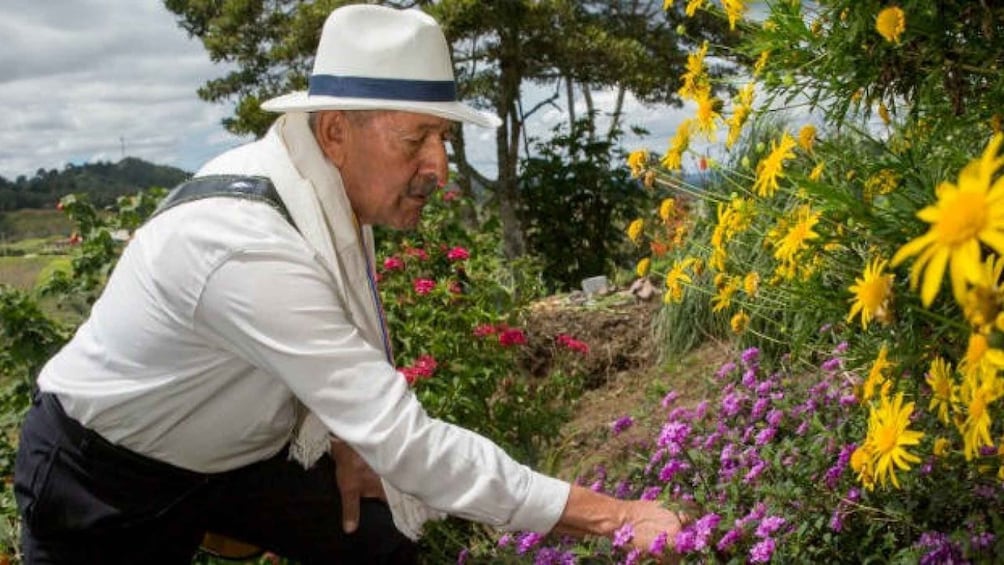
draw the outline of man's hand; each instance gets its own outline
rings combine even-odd
[[[346,533],[352,533],[357,529],[360,517],[360,498],[376,498],[387,501],[380,479],[365,462],[349,445],[337,438],[331,438],[330,453],[335,462],[336,472],[336,480],[341,496],[343,520],[343,527]]]
[[[631,524],[633,535],[630,544],[648,554],[653,541],[662,533],[667,535],[666,552],[659,562],[668,563],[677,563],[680,557],[675,552],[675,537],[682,527],[692,519],[689,511],[680,513],[664,508],[656,501],[623,501],[598,493],[577,485],[573,485],[564,511],[554,531],[579,537],[586,535],[599,535],[612,538],[616,531],[626,524]]]
[[[686,514],[668,510],[655,501],[630,501],[625,512],[625,521],[633,526],[634,535],[630,543],[647,554],[654,540],[662,533],[667,533],[666,552],[660,562],[669,563],[678,562],[679,558],[674,552],[674,543],[675,537],[682,527],[692,519]]]

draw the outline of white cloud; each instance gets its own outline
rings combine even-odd
[[[10,179],[22,174],[30,176],[39,168],[62,168],[67,162],[116,161],[124,154],[192,170],[220,150],[240,143],[239,139],[224,132],[219,121],[231,111],[227,105],[212,105],[197,98],[196,89],[206,81],[227,71],[211,63],[201,45],[176,25],[174,16],[158,2],[133,2],[129,0],[12,0],[0,5],[0,37],[4,37],[4,47],[0,52],[0,105],[6,124],[0,131],[0,175]]]
[[[224,131],[219,122],[233,110],[231,105],[211,104],[199,99],[195,91],[209,79],[221,76],[229,69],[211,63],[201,44],[176,25],[175,16],[157,1],[112,0],[4,0],[0,5],[0,111],[4,125],[0,130],[0,175],[12,181],[18,175],[32,176],[38,168],[62,168],[67,162],[118,161],[124,154],[193,171],[221,151],[245,141]],[[661,152],[687,110],[646,106],[626,96],[623,144],[630,149],[642,147]],[[495,131],[469,126],[466,131],[468,157],[476,167],[490,177],[496,176]],[[556,124],[567,118],[563,95],[551,106],[545,106],[529,119],[527,135],[546,138]],[[616,98],[615,90],[593,93],[594,104],[602,112],[611,112]],[[528,87],[526,109],[554,91]],[[640,137],[629,131],[631,125],[646,127],[650,134]],[[586,110],[580,98],[576,110],[580,114]]]

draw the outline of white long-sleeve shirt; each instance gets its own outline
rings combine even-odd
[[[437,509],[507,529],[547,531],[558,521],[568,496],[569,484],[535,472],[511,459],[490,441],[474,433],[429,417],[382,351],[366,343],[339,301],[337,289],[301,235],[267,204],[240,199],[214,198],[184,204],[157,216],[135,233],[90,315],[69,344],[46,365],[37,381],[42,390],[57,394],[69,415],[114,443],[150,457],[207,474],[232,469],[275,455],[288,441],[297,416],[296,398],[321,418],[334,434],[351,444],[380,476]]]

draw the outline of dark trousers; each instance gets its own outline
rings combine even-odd
[[[286,450],[270,459],[225,473],[201,474],[156,461],[110,443],[66,415],[55,396],[45,393],[38,395],[23,424],[15,468],[15,494],[22,520],[22,550],[25,564],[189,564],[207,530],[253,544],[302,563],[375,564],[416,563],[416,545],[395,529],[388,507],[381,500],[363,499],[359,529],[352,534],[343,533],[340,496],[335,481],[334,462],[326,456],[308,471],[286,458]]]

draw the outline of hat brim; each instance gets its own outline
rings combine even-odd
[[[496,115],[480,111],[459,102],[425,102],[421,101],[321,96],[310,96],[307,91],[299,91],[273,98],[260,105],[266,111],[282,113],[291,112],[310,112],[328,110],[393,110],[428,114],[443,118],[472,124],[488,128],[497,128],[503,123]]]

